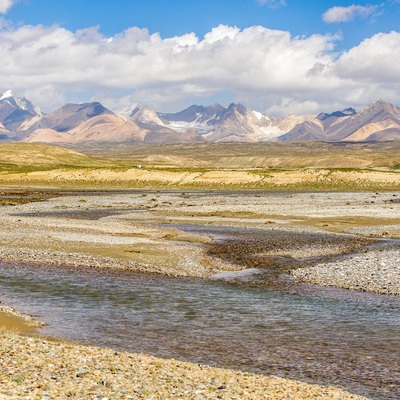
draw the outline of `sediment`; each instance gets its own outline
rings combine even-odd
[[[254,400],[303,399],[365,399],[364,397],[351,394],[341,389],[308,384],[275,377],[271,377],[169,360],[160,359],[143,354],[120,353],[109,349],[81,346],[76,344],[55,341],[37,337],[25,337],[2,331],[2,338],[0,342],[0,366],[2,373],[0,377],[0,394],[2,399],[110,399],[198,399],[250,399]]]

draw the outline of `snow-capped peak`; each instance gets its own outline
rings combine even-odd
[[[30,101],[25,98],[26,97],[21,98],[13,91],[9,89],[2,94],[0,98],[0,102],[2,101],[6,101],[10,103],[12,105],[20,109],[28,112],[32,114],[33,115],[41,115],[41,112],[39,108],[34,106],[33,105]]]
[[[132,115],[140,109],[141,109],[141,105],[137,103],[133,103],[125,106],[116,110],[112,110],[114,111],[119,115],[129,119]]]
[[[11,97],[16,97],[15,93],[11,90],[6,90],[8,91],[5,91],[2,95],[0,99],[1,100]]]
[[[252,111],[255,116],[258,120],[261,120],[263,117],[262,113],[258,112],[253,110],[254,111]]]

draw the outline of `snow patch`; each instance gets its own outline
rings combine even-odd
[[[204,133],[209,132],[213,129],[213,127],[208,125],[205,123],[197,123],[197,120],[196,120],[192,122],[180,121],[172,121],[167,124],[163,124],[166,126],[176,130],[176,131],[180,132],[184,132],[188,130],[194,130],[198,132],[200,134]]]
[[[14,94],[12,90],[8,90],[4,92],[1,97],[0,100],[6,99],[12,97],[14,97]]]
[[[274,139],[284,134],[284,132],[279,129],[279,128],[275,126],[271,126],[269,127],[260,127],[260,131],[261,131],[263,135],[260,139],[263,140]]]
[[[115,111],[116,113],[117,114],[129,119],[133,111],[137,108],[141,108],[140,104],[137,103],[133,103],[123,107]]]
[[[254,111],[252,111],[255,116],[259,121],[263,118],[263,114],[259,112],[252,110]]]

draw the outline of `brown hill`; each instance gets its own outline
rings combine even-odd
[[[61,132],[50,129],[38,129],[28,136],[24,141],[29,142],[62,143],[66,144],[71,143],[98,142],[126,142],[143,141],[144,133],[135,123],[117,115],[113,114],[101,114],[90,119],[67,131]]]
[[[347,115],[345,113],[321,114],[312,120],[298,125],[278,139],[282,141],[312,141],[314,140],[336,142],[343,141],[376,141],[399,140],[400,136],[400,108],[396,107],[389,103],[380,100],[366,107],[358,113]]]

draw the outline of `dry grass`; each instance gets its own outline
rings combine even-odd
[[[250,169],[255,168],[268,169],[305,168],[349,168],[353,169],[366,168],[397,168],[400,164],[400,142],[372,143],[333,143],[311,142],[290,143],[268,142],[261,143],[210,143],[142,145],[113,147],[111,155],[109,148],[98,147],[94,148],[82,147],[77,150],[87,154],[102,157],[106,156],[115,158],[119,162],[127,162],[135,165],[140,164],[147,167],[194,168]]]
[[[0,170],[7,171],[23,170],[24,169],[28,172],[36,169],[40,170],[48,168],[63,167],[71,166],[76,167],[91,167],[114,166],[114,163],[108,160],[96,158],[79,153],[72,150],[59,147],[42,144],[28,143],[0,143]]]
[[[86,155],[68,149],[40,144],[10,143],[0,145],[0,185],[16,187],[34,187],[114,189],[144,188],[175,189],[213,189],[310,190],[398,190],[400,186],[400,171],[396,168],[399,164],[400,142],[387,143],[362,144],[344,143],[210,143],[163,145],[140,145],[132,147],[88,148],[80,149],[91,155]]]

